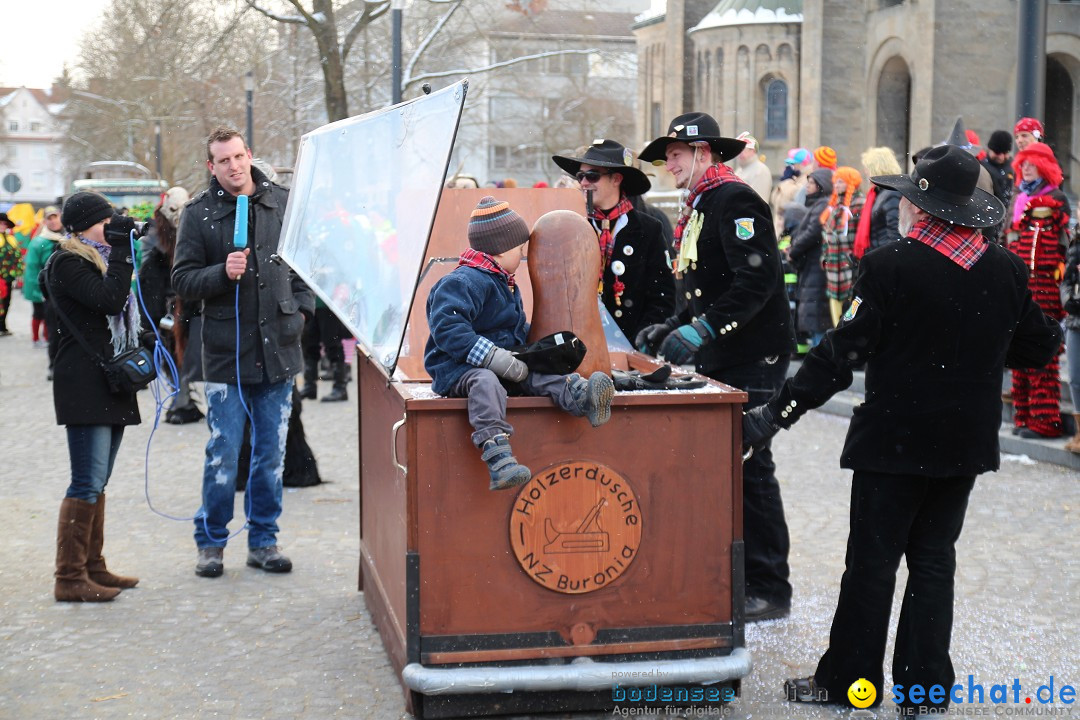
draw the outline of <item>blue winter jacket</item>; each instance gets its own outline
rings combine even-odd
[[[430,333],[424,356],[425,367],[432,379],[432,391],[447,396],[465,372],[474,367],[482,367],[485,357],[493,346],[507,348],[525,343],[528,331],[528,326],[519,290],[510,288],[502,275],[462,265],[436,283],[429,294],[426,310]]]

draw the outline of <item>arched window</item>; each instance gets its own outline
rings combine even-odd
[[[788,92],[786,83],[779,79],[772,79],[766,87],[766,115],[765,120],[767,140],[782,140],[787,138]]]

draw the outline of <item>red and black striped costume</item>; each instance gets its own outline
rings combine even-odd
[[[1059,285],[1064,265],[1064,247],[1060,242],[1069,220],[1064,197],[1059,191],[1048,194],[1030,198],[1024,211],[1012,229],[1019,233],[1019,238],[1008,247],[1022,259],[1029,270],[1029,286],[1035,301],[1047,316],[1059,321],[1065,316],[1060,302]],[[1060,394],[1059,361],[1056,355],[1045,367],[1035,370],[1015,369],[1012,373],[1012,395],[1014,407],[1014,422],[1017,428],[1025,427],[1046,437],[1059,437],[1063,431],[1059,406]]]

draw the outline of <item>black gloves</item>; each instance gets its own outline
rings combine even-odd
[[[781,426],[776,423],[774,415],[767,404],[758,406],[743,414],[742,419],[743,447],[758,449],[779,432]]]
[[[694,319],[691,323],[679,326],[671,331],[665,338],[659,349],[659,354],[666,360],[678,365],[682,365],[691,363],[702,346],[716,337],[715,333],[702,316]]]
[[[643,328],[636,336],[634,340],[634,347],[645,354],[655,354],[661,342],[673,330],[680,324],[676,317],[671,317],[664,322],[649,325]]]
[[[130,241],[131,233],[137,229],[135,220],[130,217],[114,213],[109,223],[105,224],[104,231],[105,240],[110,246],[127,245]]]
[[[527,365],[505,349],[494,346],[488,353],[484,362],[484,367],[488,368],[499,377],[512,382],[521,382],[527,377],[529,370]]]
[[[788,429],[809,409],[809,405],[805,400],[801,403],[794,398],[790,380],[784,384],[776,395],[765,404],[754,408],[744,413],[742,421],[744,450],[748,448],[759,449],[781,429]]]

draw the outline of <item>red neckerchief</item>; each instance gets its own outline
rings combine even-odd
[[[498,264],[491,255],[476,250],[472,248],[468,248],[459,256],[459,267],[463,266],[479,269],[493,274],[500,275],[506,279],[508,285],[512,290],[515,286],[515,278],[514,274],[509,273]]]
[[[687,197],[684,205],[681,209],[674,232],[674,249],[677,256],[681,246],[682,236],[691,213],[694,208],[694,202],[699,195],[729,182],[734,182],[746,184],[741,178],[737,177],[731,169],[721,163],[708,166],[696,186],[692,189]]]
[[[870,248],[870,226],[873,207],[876,198],[877,190],[877,186],[872,184],[865,198],[864,205],[864,210],[860,217],[859,223],[857,227],[855,241],[853,249],[853,254],[856,260],[860,260]]]
[[[633,206],[625,195],[620,195],[620,201],[610,210],[606,212],[594,207],[588,218],[600,221],[600,233],[598,239],[601,255],[601,262],[599,274],[600,287],[599,291],[602,295],[604,270],[610,262],[613,253],[615,237],[612,231],[612,222],[633,210]],[[613,289],[615,294],[616,303],[621,305],[621,296],[626,288],[620,278],[616,276]]]
[[[929,246],[966,270],[970,270],[986,251],[989,246],[980,229],[969,228],[951,224],[937,218],[931,217],[915,224],[909,233],[909,237]]]

